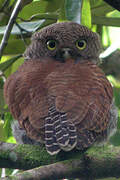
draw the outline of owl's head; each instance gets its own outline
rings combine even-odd
[[[64,22],[62,23],[56,23],[51,25],[44,28],[39,32],[35,33],[32,38],[32,42],[31,44],[24,53],[25,59],[38,59],[42,57],[47,58],[49,57],[58,61],[63,62],[68,58],[72,58],[76,60],[83,60],[83,59],[92,61],[96,63],[98,62],[101,49],[100,41],[99,40],[99,36],[95,33],[91,31],[86,27],[73,22]]]

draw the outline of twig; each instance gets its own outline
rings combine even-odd
[[[14,8],[10,18],[7,26],[4,34],[1,42],[0,49],[0,60],[2,56],[4,50],[7,45],[10,34],[15,21],[18,14],[20,10],[22,4],[22,0],[18,0],[15,6],[15,8]]]
[[[29,31],[20,26],[21,25],[16,22],[15,23],[16,25],[19,29],[21,33],[25,32],[26,33],[31,33]]]
[[[20,35],[23,42],[26,47],[27,47],[27,43],[23,35],[23,31],[24,32],[30,35],[31,35],[31,32],[30,32],[23,28],[16,22],[15,23],[17,27],[18,27],[20,31]]]

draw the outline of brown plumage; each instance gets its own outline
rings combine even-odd
[[[4,93],[6,101],[14,118],[18,120],[21,128],[25,129],[28,137],[34,140],[45,144],[47,151],[51,154],[56,154],[62,149],[66,151],[72,150],[75,146],[78,149],[82,150],[89,147],[101,138],[103,139],[107,138],[108,128],[110,129],[110,120],[113,97],[113,93],[112,88],[109,82],[106,78],[104,74],[96,64],[99,60],[98,55],[100,51],[99,39],[97,35],[86,28],[75,23],[67,22],[52,25],[35,34],[32,43],[25,52],[25,56],[28,60],[12,75],[8,79],[5,84]],[[83,49],[84,41],[88,44]],[[48,44],[52,39],[51,47],[49,48],[50,43]],[[80,40],[79,44],[80,48],[78,47],[78,40]]]

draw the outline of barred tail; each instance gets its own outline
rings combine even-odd
[[[61,113],[57,111],[56,110],[55,106],[52,106],[49,110],[49,115],[45,120],[45,138],[46,148],[49,153],[53,155],[53,154],[57,154],[62,148],[65,151],[69,151],[74,148],[77,142],[77,137],[76,130],[75,126],[71,123],[68,122],[67,117],[67,113]]]
[[[77,143],[76,148],[80,150],[84,150],[84,149],[89,147],[95,142],[98,135],[94,132],[92,131],[86,130],[84,130],[79,133],[78,131],[77,136]]]

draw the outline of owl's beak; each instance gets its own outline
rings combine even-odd
[[[62,55],[62,57],[65,59],[67,59],[71,57],[71,52],[70,54],[71,50],[70,48],[63,48],[61,49]]]

